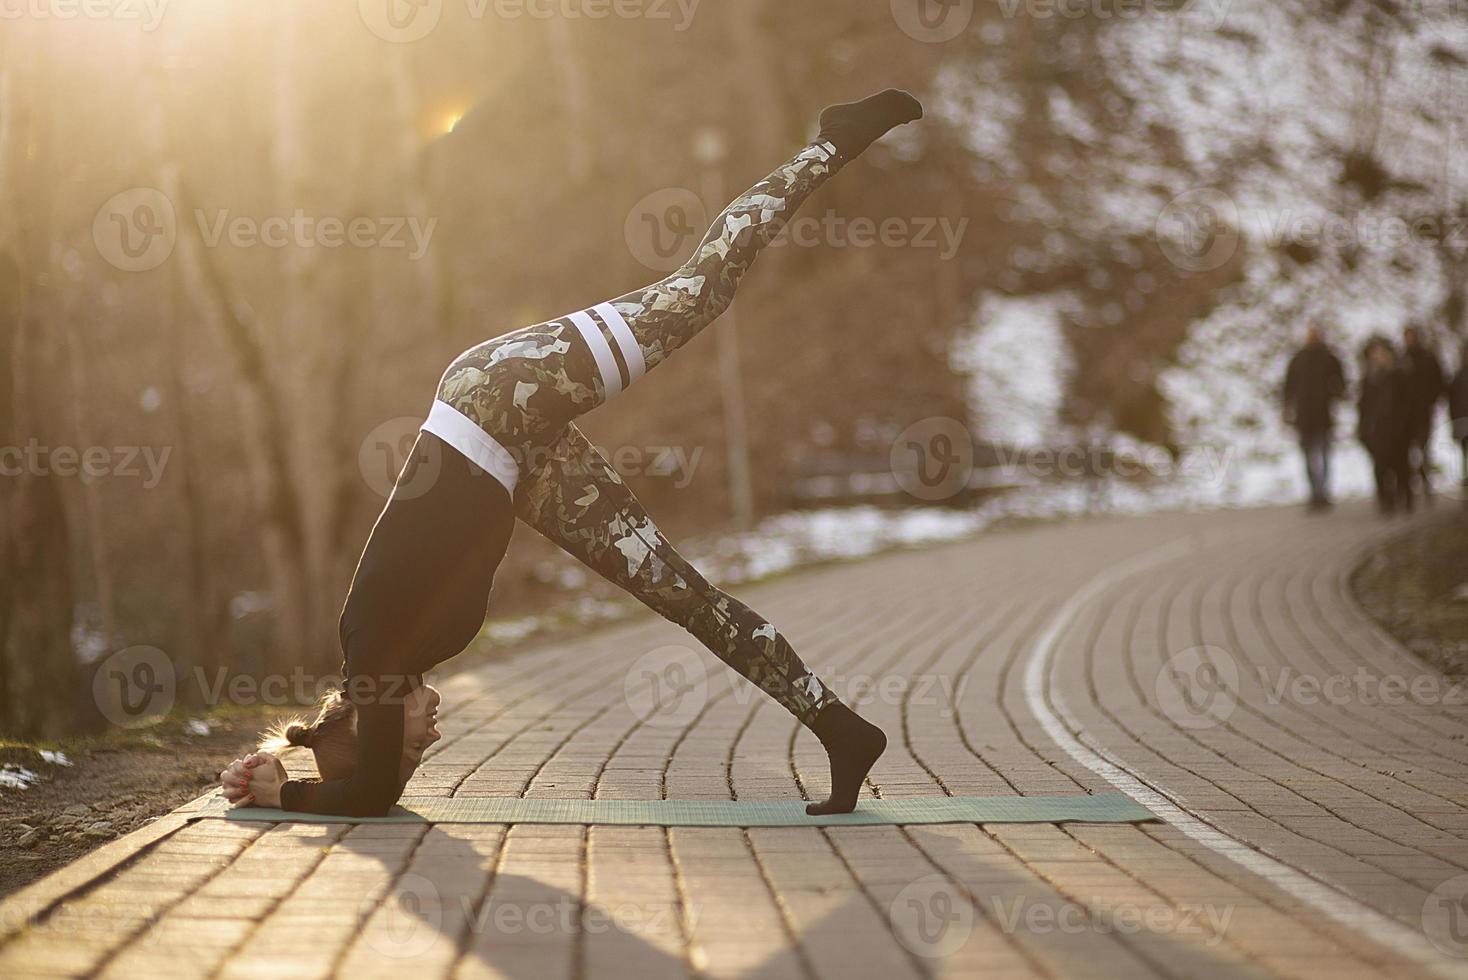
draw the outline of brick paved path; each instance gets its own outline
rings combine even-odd
[[[169,817],[0,903],[0,975],[288,977],[389,974],[415,977],[916,976],[1414,976],[1468,974],[1468,724],[1455,692],[1384,636],[1350,601],[1345,580],[1361,554],[1390,529],[1359,506],[1317,519],[1286,509],[1052,524],[790,576],[740,592],[780,625],[819,672],[895,737],[871,782],[881,796],[1080,793],[1130,787],[1170,806],[1169,821],[1135,826],[967,825],[833,829],[243,825]],[[417,795],[728,799],[823,794],[826,775],[818,743],[668,625],[649,618],[443,679],[445,736],[408,790]],[[666,698],[662,712],[647,711],[655,686]]]

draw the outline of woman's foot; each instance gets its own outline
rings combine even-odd
[[[844,161],[854,159],[872,143],[894,127],[921,118],[923,113],[920,103],[909,93],[896,89],[889,89],[859,101],[829,106],[821,112],[819,141],[830,142]]]
[[[806,813],[813,816],[851,812],[855,807],[860,788],[870,770],[885,749],[888,740],[881,729],[864,720],[841,702],[833,702],[818,713],[809,726],[828,752],[831,774],[831,795],[826,801],[808,804]]]

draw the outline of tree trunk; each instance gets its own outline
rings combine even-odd
[[[0,717],[4,733],[23,737],[56,736],[74,731],[80,719],[77,711],[80,675],[71,640],[74,600],[70,569],[70,537],[61,479],[50,473],[32,473],[22,464],[18,474],[0,477],[0,679]],[[43,332],[30,320],[23,275],[10,253],[0,253],[0,347],[6,354],[0,415],[0,444],[23,447],[33,438],[46,441],[36,430],[31,377],[44,376],[45,367],[33,340]]]
[[[5,355],[0,374],[0,445],[24,447],[32,441],[50,446],[59,434],[44,423],[60,414],[55,391],[66,389],[46,340],[56,334],[39,321],[50,305],[30,291],[33,268],[50,271],[54,240],[50,190],[56,160],[28,149],[33,145],[50,149],[49,133],[39,131],[52,120],[38,113],[29,99],[51,90],[33,45],[4,44],[0,82],[0,214],[12,215],[15,223],[0,226],[0,351]],[[58,735],[75,729],[79,719],[80,672],[72,645],[74,605],[69,526],[60,478],[31,471],[23,459],[17,474],[0,477],[0,728],[20,736]]]
[[[340,367],[345,337],[353,336],[350,324],[343,323],[343,289],[323,265],[321,250],[296,244],[281,250],[282,273],[278,290],[280,315],[271,347],[271,364],[279,365],[273,412],[292,421],[278,430],[286,460],[284,492],[292,497],[300,539],[294,552],[300,565],[291,571],[299,584],[293,595],[275,595],[276,602],[293,605],[294,635],[281,638],[286,647],[300,651],[293,663],[323,672],[340,662],[336,618],[340,607],[339,558],[335,536],[341,474],[333,467],[343,430],[344,380]],[[303,83],[301,31],[322,28],[299,17],[283,21],[275,48],[278,81],[274,101],[275,138],[273,159],[275,190],[283,212],[295,206],[344,208],[351,201],[331,200],[325,175],[311,170],[305,139],[313,129],[311,114],[301,95],[311,89]],[[346,157],[339,162],[349,170],[356,170],[356,161]]]
[[[185,565],[188,571],[183,619],[187,659],[199,667],[211,671],[224,663],[225,635],[221,601],[208,546],[208,509],[203,489],[203,472],[199,458],[200,447],[194,438],[190,397],[185,381],[184,325],[191,317],[182,277],[172,268],[168,285],[167,324],[168,393],[165,402],[174,433],[173,438],[181,464],[177,481],[182,504],[180,526]]]
[[[175,252],[192,302],[204,320],[220,330],[235,360],[238,384],[236,390],[242,425],[242,447],[247,455],[260,527],[260,540],[274,606],[275,625],[280,661],[272,666],[302,665],[306,651],[308,590],[299,507],[292,491],[295,484],[289,459],[287,439],[274,390],[266,369],[265,352],[248,306],[236,299],[204,248],[181,224]],[[163,191],[185,213],[192,212],[192,199],[172,167],[165,174]]]

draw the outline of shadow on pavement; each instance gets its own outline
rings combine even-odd
[[[560,976],[633,975],[645,980],[698,973],[686,958],[680,915],[692,918],[699,967],[758,979],[802,975],[808,961],[824,974],[918,976],[1003,968],[1071,976],[1128,974],[1152,969],[1176,975],[1220,977],[1257,976],[1261,967],[1226,942],[1234,914],[1247,919],[1252,912],[1204,899],[1177,907],[1156,897],[1127,900],[1099,885],[1095,894],[1068,897],[1007,854],[991,853],[992,839],[971,824],[915,828],[911,833],[953,879],[936,873],[917,851],[899,873],[875,874],[859,892],[845,873],[835,882],[781,873],[780,900],[800,929],[798,951],[785,940],[772,958],[767,927],[732,898],[726,907],[683,909],[660,900],[583,906],[576,891],[582,870],[547,854],[547,878],[560,877],[567,888],[524,874],[495,871],[507,830],[494,826],[438,825],[425,832],[359,828],[342,839],[336,848],[379,861],[393,879],[387,894],[372,898],[374,908],[338,972],[486,975],[532,980]],[[833,839],[843,852],[860,847],[860,833]],[[810,845],[823,850],[827,846],[812,829]]]

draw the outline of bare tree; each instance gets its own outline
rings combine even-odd
[[[74,590],[71,572],[71,533],[60,479],[49,471],[33,472],[22,462],[18,473],[0,478],[0,706],[6,731],[22,735],[59,734],[77,725],[76,696],[80,673],[72,644]],[[45,442],[46,419],[55,418],[54,390],[65,386],[55,375],[55,351],[48,349],[45,321],[55,316],[55,306],[30,287],[38,266],[49,271],[53,233],[50,223],[50,169],[57,162],[30,148],[44,146],[39,130],[51,121],[35,104],[36,93],[47,93],[45,58],[33,47],[27,51],[7,50],[0,84],[0,210],[17,218],[0,230],[0,350],[4,350],[4,371],[0,373],[0,445],[19,447],[32,437]]]

